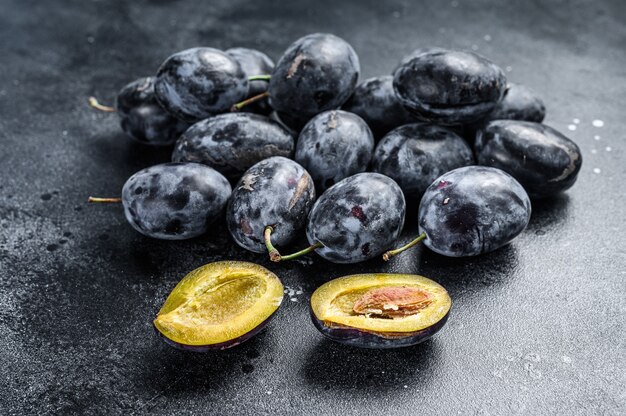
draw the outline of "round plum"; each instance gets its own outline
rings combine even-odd
[[[533,91],[527,87],[517,84],[509,83],[503,99],[498,103],[494,109],[483,121],[484,122],[495,120],[515,120],[536,122],[541,123],[545,117],[546,109],[543,100]]]
[[[128,84],[121,89],[117,97],[116,107],[120,120],[122,130],[133,139],[143,144],[158,146],[168,146],[173,144],[190,125],[174,117],[164,110],[158,103],[155,96],[154,87],[155,77],[144,77],[136,80]]]
[[[394,128],[402,125],[412,123],[415,119],[403,106],[397,98],[393,89],[393,76],[388,75],[368,79],[358,85],[350,99],[343,105],[342,109],[356,114],[362,118],[369,126],[375,138],[379,139]]]
[[[332,34],[314,33],[303,37],[294,42],[286,51],[276,65],[269,84],[270,104],[287,124],[301,127],[311,118],[320,112],[341,107],[353,92],[357,82],[360,70],[359,59],[352,47],[344,40]]]
[[[225,177],[210,167],[195,163],[167,163],[150,167],[137,172],[128,179],[122,188],[122,201],[126,218],[133,228],[147,236],[160,239],[173,240],[189,239],[205,233],[209,225],[219,217],[226,204],[232,188]]]
[[[386,176],[376,173],[359,173],[340,181],[322,194],[310,212],[306,232],[309,243],[317,246],[315,251],[322,257],[334,263],[356,263],[376,257],[388,248],[399,236],[404,224],[406,208],[405,200],[401,189],[393,180]]]
[[[289,157],[293,155],[295,145],[293,136],[278,124],[263,116],[250,113],[226,113],[199,122],[190,127],[179,139],[172,156],[172,162],[195,162],[205,164],[217,170],[232,181],[237,181],[247,169],[259,161],[274,156],[282,156]]]
[[[261,253],[266,251],[264,240],[264,231],[269,225],[272,229],[272,241],[279,246],[289,243],[295,236],[297,231],[305,225],[308,214],[315,199],[315,191],[313,182],[308,172],[296,162],[281,156],[276,156],[264,160],[252,166],[242,177],[236,186],[228,203],[226,216],[229,232],[237,244],[252,252]]]
[[[473,256],[493,251],[507,244],[525,229],[529,221],[531,213],[531,203],[525,190],[513,177],[501,170],[495,168],[482,166],[469,166],[453,170],[441,176],[430,185],[422,198],[418,213],[420,234],[424,233],[425,237],[424,244],[433,251],[446,256],[455,257]]]
[[[272,73],[275,65],[273,61],[263,52],[253,49],[238,47],[226,50],[225,52],[237,60],[248,78],[261,75],[268,75]],[[267,99],[253,103],[244,107],[242,111],[254,112],[267,115],[272,111]],[[267,91],[269,82],[262,80],[249,81],[249,89],[247,99],[263,93]]]
[[[469,52],[451,51],[438,48],[422,50],[409,56],[394,72],[393,86],[397,96],[403,105],[417,117],[425,121],[451,125],[473,122],[488,115],[502,98],[506,88],[506,78],[503,71],[492,62],[476,54]]]
[[[551,127],[539,123],[509,120],[497,120],[489,123],[478,132],[475,145],[477,157],[479,164],[498,168],[504,170],[518,180],[532,198],[548,197],[568,189],[575,183],[582,164],[582,155],[578,146],[568,138]]]
[[[167,58],[158,70],[155,85],[156,98],[163,107],[171,114],[184,121],[193,122],[206,118],[213,115],[229,111],[232,105],[246,98],[248,91],[248,79],[240,64],[231,56],[217,49],[204,47],[199,47],[178,52]]]
[[[374,146],[374,139],[368,126],[359,116],[345,111],[337,110],[331,110],[317,115],[307,123],[298,138],[295,154],[295,160],[299,163],[311,174],[317,190],[320,193],[336,183],[351,175],[365,171],[370,163]]]
[[[399,127],[391,131],[380,141],[375,150],[372,163],[372,170],[388,176],[395,180],[402,189],[407,200],[419,200],[426,189],[437,177],[453,169],[474,164],[473,154],[468,144],[463,139],[450,129],[433,125],[415,123]]]

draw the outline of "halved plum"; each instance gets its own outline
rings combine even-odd
[[[313,322],[321,333],[332,340],[348,345],[365,348],[395,348],[415,345],[429,338],[441,329],[446,323],[452,303],[446,289],[437,283],[423,276],[407,274],[388,274],[380,273],[351,275],[332,280],[319,287],[311,297],[310,309]]]
[[[253,263],[234,261],[222,261],[208,264],[196,269],[185,276],[171,292],[154,321],[154,326],[168,344],[180,349],[201,352],[218,349],[225,349],[238,345],[260,332],[268,323],[278,309],[283,299],[283,285],[275,274],[261,266]]]

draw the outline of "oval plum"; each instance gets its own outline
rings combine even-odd
[[[316,202],[310,213],[306,230],[307,237],[310,244],[322,244],[315,251],[322,257],[334,263],[355,263],[376,257],[388,248],[398,237],[403,227],[406,209],[405,199],[399,186],[389,177],[376,173],[360,173],[342,180],[324,192]]]
[[[503,71],[493,63],[485,58],[470,52],[450,51],[437,48],[423,50],[403,61],[394,73],[393,86],[399,99],[406,108],[422,120],[445,124],[461,124],[478,120],[488,115],[502,98],[506,88],[506,79]]]
[[[475,145],[478,162],[482,165],[491,166],[504,170],[518,180],[532,198],[537,198],[547,197],[568,189],[575,183],[582,164],[582,155],[578,146],[572,141],[551,127],[537,123],[511,120],[497,120],[489,123],[478,132]]]
[[[146,168],[132,175],[125,183],[122,190],[122,201],[126,218],[132,227],[144,235],[158,239],[179,240],[191,238],[205,233],[209,225],[220,216],[231,193],[231,186],[222,174],[207,166],[194,163],[167,163]]]
[[[263,116],[249,113],[227,113],[203,120],[190,127],[179,139],[172,156],[172,162],[195,162],[205,164],[217,170],[231,180],[237,181],[246,170],[259,161],[274,156],[292,157],[295,145],[293,136],[278,124]]]
[[[298,138],[295,154],[295,160],[299,163],[311,174],[317,190],[320,194],[329,187],[351,175],[365,171],[370,163],[374,146],[374,139],[368,126],[361,118],[354,114],[339,110],[331,110],[317,115],[307,123]]]
[[[295,237],[297,231],[305,225],[308,214],[315,200],[315,191],[313,181],[307,171],[297,163],[284,157],[276,156],[264,160],[254,165],[245,173],[236,186],[228,203],[226,216],[229,232],[237,244],[250,251],[258,253],[265,252],[264,233],[266,227],[271,226],[273,231],[272,238],[273,243],[279,245],[285,245]]]

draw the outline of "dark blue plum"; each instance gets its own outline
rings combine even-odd
[[[531,214],[531,204],[528,196],[524,189],[513,177],[499,169],[481,166],[470,166],[456,169],[441,176],[430,185],[421,200],[418,216],[420,233],[425,233],[426,237],[424,244],[433,251],[446,256],[455,257],[473,256],[493,251],[510,242],[526,228]]]
[[[402,189],[407,200],[419,200],[426,189],[437,177],[453,169],[474,164],[472,151],[464,139],[448,128],[432,125],[415,123],[402,126],[391,131],[380,141],[375,150],[372,163],[372,170],[388,176],[395,180]]]
[[[359,84],[350,99],[344,104],[342,108],[347,111],[357,114],[367,123],[375,137],[379,139],[391,130],[396,127],[413,122],[415,119],[403,106],[397,98],[393,89],[393,76],[390,75],[371,78]]]
[[[295,160],[299,163],[311,174],[317,190],[320,193],[336,183],[354,174],[366,171],[371,159],[374,146],[374,139],[368,126],[361,118],[354,114],[339,110],[331,110],[318,115],[309,121],[300,134],[298,138],[295,155]]]
[[[295,145],[293,136],[278,124],[263,116],[249,113],[226,113],[199,122],[190,127],[179,139],[172,156],[172,162],[194,162],[206,164],[217,170],[231,180],[237,181],[247,169],[259,161],[274,156],[292,157]]]
[[[205,47],[198,47],[179,52],[169,57],[160,67],[158,71],[155,86],[155,91],[157,99],[164,109],[178,118],[188,122],[194,122],[213,115],[229,111],[232,105],[246,98],[248,93],[248,82],[246,74],[235,58],[219,50]]]
[[[122,199],[125,215],[131,226],[144,235],[158,239],[179,240],[195,237],[206,232],[209,225],[219,218],[231,193],[231,187],[226,178],[212,168],[197,163],[167,163],[146,168],[132,175],[125,183],[122,192]]]
[[[498,103],[494,109],[482,122],[485,123],[494,120],[515,120],[536,122],[541,123],[545,117],[546,113],[546,109],[543,100],[532,90],[522,85],[510,83],[502,100]]]
[[[503,71],[493,63],[485,58],[470,52],[450,51],[436,48],[422,50],[409,56],[394,72],[393,86],[397,96],[403,105],[417,117],[425,121],[450,125],[468,123],[479,120],[489,114],[503,97],[507,84]]]
[[[226,50],[225,52],[237,60],[240,64],[247,77],[262,75],[270,75],[273,71],[275,64],[267,55],[260,51],[253,49],[239,47]],[[243,107],[241,111],[260,113],[266,115],[272,111],[268,98]],[[249,85],[248,98],[261,94],[267,91],[269,82],[261,80],[249,81]]]
[[[133,139],[143,144],[158,146],[168,146],[173,144],[190,125],[174,117],[164,110],[157,102],[154,91],[155,77],[145,77],[134,81],[128,84],[121,89],[117,97],[116,109],[120,118],[120,123],[124,132]]]
[[[315,33],[303,37],[294,42],[286,51],[276,65],[269,85],[270,103],[288,125],[295,126],[297,131],[312,117],[324,111],[338,108],[347,100],[353,92],[357,82],[360,71],[359,59],[352,47],[344,40],[332,34]]]
[[[518,180],[532,198],[539,198],[551,196],[570,188],[575,183],[582,164],[582,155],[578,146],[572,141],[551,127],[538,123],[508,120],[497,120],[489,123],[478,132],[475,146],[477,158],[479,164],[498,168],[504,170]]]
[[[266,247],[264,241],[264,231],[267,226],[271,226],[273,230],[271,238],[272,243],[279,246],[289,243],[295,236],[297,231],[305,225],[308,214],[315,200],[315,191],[313,182],[307,171],[297,163],[284,157],[276,156],[264,160],[249,168],[235,187],[228,204],[226,218],[229,231],[236,243],[247,250],[258,253],[266,252]]]
[[[401,189],[392,179],[377,173],[361,173],[346,178],[324,192],[316,202],[310,213],[306,230],[308,240],[311,245],[321,243],[322,247],[315,250],[321,257],[335,263],[356,263],[376,257],[389,248],[399,236],[404,224],[406,208],[405,200]]]

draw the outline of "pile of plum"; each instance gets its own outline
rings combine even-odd
[[[335,35],[315,33],[298,39],[286,50],[275,66],[267,55],[252,49],[236,48],[223,51],[206,47],[191,48],[168,57],[154,76],[134,81],[120,91],[115,108],[101,106],[92,98],[92,106],[119,113],[122,129],[135,140],[153,146],[174,146],[171,163],[152,166],[129,177],[120,194],[127,220],[139,232],[150,237],[173,240],[186,239],[205,233],[211,223],[221,218],[225,208],[228,229],[235,242],[251,252],[268,253],[273,262],[290,259],[312,251],[334,263],[355,263],[383,255],[386,260],[418,242],[443,255],[461,257],[490,252],[508,243],[526,228],[531,214],[531,199],[547,197],[568,189],[576,180],[582,160],[578,145],[557,131],[541,123],[546,113],[542,100],[524,86],[508,83],[503,71],[491,61],[474,53],[421,47],[402,59],[392,75],[372,78],[357,85],[360,71],[359,57],[347,42]],[[419,236],[405,247],[393,249],[404,225],[407,206],[418,206]],[[279,254],[304,227],[310,246],[289,256]]]

